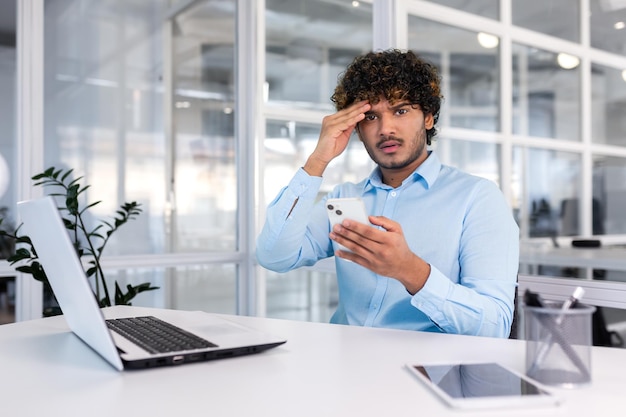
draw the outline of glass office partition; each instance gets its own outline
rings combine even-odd
[[[589,0],[590,10],[590,43],[592,47],[624,56],[626,55],[626,44],[624,41],[626,34],[626,6],[625,2],[605,0]]]
[[[576,141],[581,140],[580,125],[581,104],[580,63],[579,58],[565,54],[561,54],[513,43],[513,133],[521,135]]]
[[[281,0],[266,0],[265,22],[266,28],[266,80],[267,98],[270,102],[285,103],[293,107],[329,109],[329,99],[335,87],[338,74],[359,54],[372,49],[372,7],[369,3],[344,0],[331,1],[319,0],[293,0],[288,2]]]
[[[495,19],[499,19],[499,12],[500,4],[499,0],[427,0],[427,1],[471,13],[484,17]]]
[[[496,143],[487,143],[464,140],[453,139],[444,136],[436,138],[435,149],[442,163],[456,167],[465,172],[488,179],[500,186],[501,159],[500,157],[501,145]]]
[[[318,141],[320,130],[320,125],[303,122],[268,120],[266,127],[266,137],[264,143],[265,166],[263,179],[266,201],[271,201],[288,182],[298,169],[303,166],[307,158],[313,151]],[[336,184],[348,181],[357,182],[369,175],[374,166],[365,149],[357,136],[353,134],[346,150],[330,164],[325,173],[320,193],[329,192]]]
[[[85,194],[87,202],[102,201],[91,209],[91,227],[96,226],[96,219],[110,219],[119,205],[126,201],[136,201],[142,204],[143,213],[113,236],[107,248],[109,254],[141,254],[165,251],[164,223],[165,201],[165,153],[162,117],[162,42],[159,19],[163,11],[161,2],[82,2],[70,0],[46,2],[45,27],[45,101],[44,106],[45,166],[74,171],[73,178],[83,177],[80,183],[92,185]]]
[[[11,176],[16,170],[16,149],[15,145],[16,137],[15,125],[16,111],[16,104],[15,100],[16,92],[16,51],[14,47],[0,45],[0,113],[2,116],[0,118],[0,208],[6,208],[7,211],[0,214],[2,219],[6,216],[13,217],[12,208],[15,202],[15,179]]]
[[[169,252],[232,251],[236,249],[235,231],[237,177],[235,170],[233,95],[234,85],[234,25],[235,1],[205,1],[172,18],[172,33],[163,30],[164,2],[137,1],[117,9],[110,3],[91,3],[83,8],[81,2],[64,0],[52,3],[46,14],[46,164],[75,170],[91,187],[86,195],[90,201],[102,200],[93,210],[94,216],[109,217],[123,201],[139,201],[144,211],[136,221],[128,224],[108,243],[109,254],[148,254]],[[164,89],[174,88],[172,106],[165,110],[173,113],[174,135],[171,146],[164,135]],[[163,52],[171,34],[173,73],[173,86],[164,84],[167,73]],[[169,157],[173,162],[172,172],[168,171]]]
[[[626,147],[626,69],[618,69],[596,64],[592,64],[592,78],[591,82],[592,94],[592,142],[600,144],[608,144],[618,146]]]
[[[275,121],[269,120],[266,126],[266,136],[264,142],[265,167],[263,176],[264,192],[264,201],[272,201],[282,188],[287,185],[288,181],[304,163],[308,155],[316,145],[319,134],[319,125],[314,124],[298,123],[294,121]]]
[[[148,281],[159,289],[142,292],[133,299],[133,306],[141,306],[196,311],[202,311],[226,314],[237,314],[236,295],[236,287],[237,265],[225,262],[221,263],[198,265],[183,265],[174,267],[107,269],[105,273],[112,289],[115,281],[123,288],[128,284],[137,285]]]
[[[172,154],[174,162],[173,182],[174,201],[172,223],[171,250],[177,252],[236,251],[237,186],[234,101],[235,79],[235,12],[236,0],[228,1],[203,1],[173,19],[173,42],[174,98],[172,103],[174,114],[174,133]]]
[[[12,234],[16,227],[17,217],[14,209],[16,201],[16,179],[14,174],[17,170],[16,149],[16,68],[17,64],[15,36],[11,37],[11,29],[15,31],[15,25],[7,15],[2,25],[5,31],[4,36],[0,36],[0,219],[2,219],[0,230],[4,230]],[[15,277],[10,273],[11,267],[4,268],[0,265],[0,324],[15,322]],[[15,243],[12,239],[0,236],[0,263],[14,253]],[[15,2],[11,0],[5,2],[6,12],[15,14]]]
[[[605,156],[595,155],[593,162],[593,230],[594,234],[626,234],[626,158],[622,157]]]
[[[528,214],[528,237],[561,236],[575,236],[581,233],[579,221],[581,178],[581,156],[575,153],[533,148],[514,147],[513,156],[513,177],[518,179],[520,185],[514,189],[514,201],[527,206],[523,208]],[[513,208],[518,212],[522,208],[517,206]]]
[[[151,305],[183,308],[197,304],[193,297],[209,292],[213,298],[224,298],[220,311],[237,312],[236,266],[231,265],[228,273],[219,272],[221,267],[192,266],[191,257],[201,264],[205,253],[222,253],[230,262],[237,261],[237,193],[236,150],[234,146],[235,21],[236,1],[203,1],[183,6],[169,0],[141,0],[105,2],[87,2],[80,0],[46,1],[45,22],[45,165],[73,171],[71,179],[81,177],[80,184],[91,186],[85,193],[85,202],[102,201],[90,209],[88,227],[95,227],[100,220],[111,220],[118,206],[128,200],[141,203],[142,213],[117,231],[107,244],[105,256],[119,256],[116,265],[124,265],[124,256],[135,255],[133,263],[151,264],[151,255],[182,254],[190,265],[186,270],[172,268],[127,272],[157,285],[163,282],[166,290],[141,294]],[[207,275],[202,284],[191,279],[200,275],[200,270]],[[221,277],[230,285],[213,285]],[[125,274],[119,269],[109,280]],[[176,289],[179,299],[167,292]],[[193,290],[185,287],[195,282]],[[169,262],[179,263],[174,256]]]
[[[570,41],[575,42],[580,42],[580,2],[568,0],[530,1],[511,0],[512,14],[512,20],[514,25]]]
[[[491,34],[470,31],[414,16],[409,16],[408,25],[408,44],[410,48],[435,64],[441,71],[444,100],[441,113],[440,125],[445,126],[457,127],[487,131],[499,131],[499,125],[499,38]]]
[[[267,316],[274,318],[308,321],[329,322],[332,315],[335,311],[338,303],[338,291],[335,273],[314,270],[305,268],[282,274],[271,272],[267,273]]]

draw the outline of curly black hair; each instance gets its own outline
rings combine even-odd
[[[379,103],[381,97],[392,103],[405,100],[420,107],[424,114],[432,114],[435,124],[438,120],[442,97],[440,87],[440,76],[436,67],[411,51],[403,51],[396,49],[391,49],[386,51],[372,52],[356,57],[339,78],[338,84],[331,98],[337,110],[341,110],[358,101],[367,100],[373,104]],[[435,125],[427,131],[427,143],[431,145],[431,140],[437,133]]]

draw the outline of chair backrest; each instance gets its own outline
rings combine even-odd
[[[514,307],[512,320],[511,324],[511,328],[510,332],[509,339],[518,339],[518,292],[516,288],[514,299]]]

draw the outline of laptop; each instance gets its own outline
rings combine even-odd
[[[49,196],[18,203],[18,211],[23,222],[22,230],[30,238],[48,278],[64,316],[72,332],[118,370],[151,368],[161,366],[176,365],[262,352],[285,343],[285,339],[245,327],[226,318],[202,312],[163,310],[149,317],[127,317],[106,320],[97,302],[80,260],[74,248],[53,197]],[[169,333],[172,329],[183,334],[173,339],[186,338],[185,347],[160,346],[152,347],[142,338],[133,333],[137,327],[144,331],[157,329]],[[170,336],[151,337],[156,344],[164,345]]]

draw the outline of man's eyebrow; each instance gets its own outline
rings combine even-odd
[[[408,101],[405,101],[398,103],[389,107],[391,108],[389,109],[396,110],[403,107],[407,106],[411,106],[411,103]]]
[[[396,110],[402,107],[408,106],[412,106],[412,104],[408,101],[404,101],[391,106],[387,107],[392,110]],[[376,113],[376,110],[371,109],[365,112],[363,113],[366,114]]]

